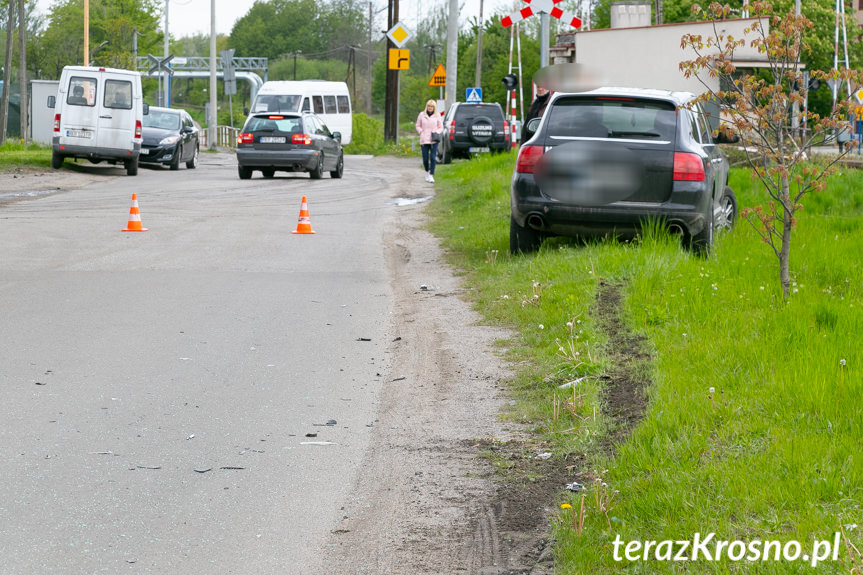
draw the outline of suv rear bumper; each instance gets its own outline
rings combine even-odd
[[[697,186],[687,182],[676,184],[668,200],[660,203],[620,201],[605,205],[588,207],[564,204],[547,198],[540,193],[531,175],[515,174],[511,189],[511,215],[517,224],[553,235],[574,236],[592,236],[613,235],[623,237],[634,237],[648,220],[657,219],[669,228],[677,227],[682,232],[692,236],[704,230],[707,220],[709,195]]]

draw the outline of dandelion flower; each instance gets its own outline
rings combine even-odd
[[[543,330],[544,329],[544,325],[543,324],[539,324],[539,326],[538,326],[540,330]]]
[[[571,509],[571,505],[567,503],[563,503],[565,504],[561,504],[561,509]]]
[[[843,367],[846,365],[846,361],[843,357],[843,359],[840,359],[840,366],[844,366]]]
[[[713,395],[715,393],[715,389],[714,387],[710,387],[708,391],[709,391],[709,394]]]

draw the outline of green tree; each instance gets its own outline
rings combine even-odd
[[[733,38],[722,32],[720,26],[714,26],[714,32],[707,37],[691,34],[683,36],[682,46],[694,50],[697,58],[680,63],[680,67],[686,76],[719,78],[721,87],[717,92],[709,88],[701,100],[715,99],[726,104],[725,111],[735,132],[742,136],[746,156],[754,178],[760,181],[767,196],[766,205],[743,209],[742,214],[778,258],[780,282],[784,297],[789,298],[790,280],[790,249],[796,214],[808,194],[822,190],[835,161],[824,164],[807,161],[806,153],[812,145],[823,142],[826,135],[844,126],[850,102],[846,100],[823,116],[815,112],[802,113],[803,88],[797,81],[802,74],[801,58],[813,27],[809,19],[790,12],[780,18],[767,2],[756,2],[751,9],[753,16],[770,21],[769,34],[759,19],[753,23],[743,38]],[[767,74],[738,76],[734,63],[734,51],[741,46],[752,46],[765,56],[769,64]],[[829,78],[840,81],[849,80],[856,86],[860,75],[850,70],[812,70],[811,74],[823,81]],[[703,16],[715,22],[729,16],[730,8],[713,2]],[[806,118],[809,131],[800,142],[790,128],[795,115],[800,126]]]
[[[91,54],[90,63],[121,68],[134,69],[132,35],[135,28],[138,32],[139,53],[156,52],[162,41],[163,35],[159,29],[160,3],[156,0],[103,0],[90,3],[89,38]],[[57,0],[50,8],[47,27],[39,36],[35,57],[38,61],[38,66],[46,77],[58,78],[65,65],[83,65],[83,0]]]

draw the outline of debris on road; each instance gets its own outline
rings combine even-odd
[[[337,444],[333,442],[323,441],[313,441],[309,442],[301,442],[301,445],[322,445],[320,446],[327,445],[337,445]]]
[[[205,473],[211,471],[211,468],[209,467],[203,467],[199,468],[195,468],[194,471],[198,473]]]

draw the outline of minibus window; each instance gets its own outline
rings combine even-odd
[[[324,113],[323,100],[321,96],[313,96],[312,98],[314,106],[314,112],[320,114]]]
[[[337,96],[338,109],[338,113],[342,113],[346,114],[350,113],[350,106],[348,97],[340,95],[341,96]]]

